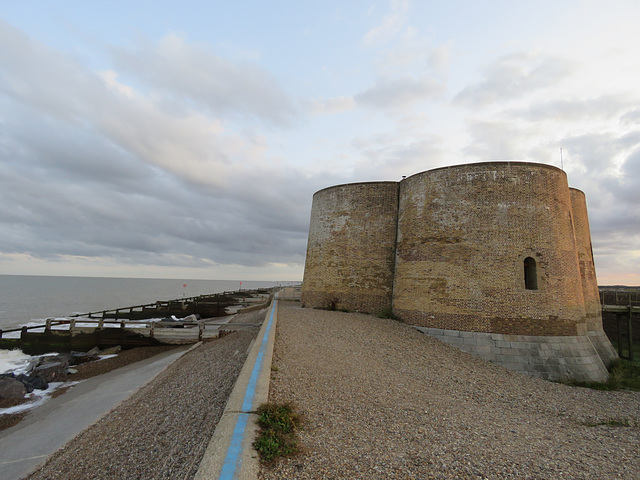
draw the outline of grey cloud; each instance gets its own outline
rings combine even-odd
[[[467,86],[454,97],[453,103],[475,108],[520,97],[552,86],[576,71],[576,65],[572,62],[559,58],[547,56],[539,58],[533,55],[519,53],[505,56],[483,69],[483,80],[475,84]]]
[[[406,76],[401,78],[379,81],[375,85],[356,95],[354,98],[357,104],[375,108],[388,109],[396,109],[405,108],[413,104],[433,98],[441,94],[445,91],[445,87],[440,83],[432,79],[425,77],[420,77]]]
[[[399,139],[391,137],[382,138],[378,135],[370,138],[359,138],[353,141],[353,146],[362,152],[362,156],[366,159],[355,170],[354,175],[359,181],[368,180],[383,180],[398,181],[404,176],[409,176],[422,171],[441,166],[443,162],[442,142],[439,138],[432,136],[419,140],[404,142]]]
[[[522,136],[522,132],[512,124],[507,122],[497,121],[470,120],[468,123],[468,130],[473,139],[463,150],[464,154],[483,160],[520,160],[524,159],[521,142]]]
[[[303,261],[308,223],[308,206],[311,192],[295,195],[285,193],[286,185],[279,185],[283,194],[256,200],[261,195],[252,182],[239,187],[235,195],[221,199],[205,195],[197,189],[186,189],[179,179],[172,178],[161,183],[154,179],[149,180],[148,191],[156,190],[155,195],[141,197],[134,192],[114,194],[108,186],[75,185],[61,181],[52,183],[44,171],[30,178],[10,178],[12,185],[2,184],[0,194],[0,250],[7,252],[26,252],[41,258],[55,258],[61,255],[74,255],[90,257],[110,257],[123,261],[130,259],[136,263],[162,263],[172,258],[179,259],[182,265],[188,259],[222,264],[257,265],[272,261],[287,263]]]
[[[640,242],[640,194],[637,187],[637,177],[640,172],[640,131],[618,136],[612,133],[598,134],[589,134],[563,139],[562,143],[567,149],[570,169],[569,180],[571,184],[583,190],[587,196],[587,200],[592,238],[598,274],[619,271],[633,271],[633,265],[640,267],[640,262],[633,254]],[[623,156],[624,160],[619,170],[615,168],[613,160]]]
[[[566,138],[562,140],[562,146],[570,156],[571,159],[578,161],[587,168],[602,170],[612,165],[612,162],[616,155],[634,148],[640,144],[640,130],[619,136],[608,133],[596,133],[598,134],[587,133],[582,135]]]
[[[606,95],[594,98],[586,99],[558,99],[543,103],[534,104],[528,110],[521,112],[522,116],[531,121],[541,121],[549,119],[556,121],[581,121],[594,118],[603,119],[610,119],[619,116],[629,108],[629,105],[634,103],[634,98],[630,95],[616,94],[618,95]],[[633,118],[631,112],[623,115],[621,119],[632,120]]]
[[[636,125],[640,125],[640,108],[636,108],[629,111],[622,115],[620,118],[621,123],[625,124]]]
[[[76,128],[62,122],[55,121],[51,118],[29,114],[19,105],[14,103],[11,107],[11,118],[7,118],[0,133],[0,143],[14,153],[12,157],[2,159],[6,164],[12,163],[16,169],[23,170],[27,173],[33,169],[47,169],[50,181],[59,176],[73,179],[79,183],[109,183],[113,189],[129,191],[133,188],[144,186],[146,178],[155,174],[153,168],[141,162],[128,152],[118,148],[110,141],[97,133]]]
[[[428,58],[428,63],[431,68],[437,73],[441,75],[448,74],[450,65],[451,57],[451,50],[450,45],[440,45],[432,50]]]
[[[258,118],[268,123],[279,125],[289,125],[298,118],[298,112],[293,102],[272,75],[264,69],[252,64],[233,61],[219,56],[206,45],[188,43],[176,35],[168,35],[156,45],[142,41],[135,51],[121,48],[111,50],[118,71],[134,76],[138,81],[142,81],[153,90],[164,93],[170,97],[179,101],[189,101],[194,109],[206,108],[208,112],[216,116],[226,117],[238,115],[249,118]]]
[[[626,203],[631,203],[632,207],[632,212],[636,220],[630,225],[640,234],[640,192],[637,179],[640,177],[640,131],[635,146],[635,147],[628,155],[621,167],[621,176],[617,178],[619,183],[618,188],[615,188],[614,193],[619,200]]]
[[[225,189],[228,180],[229,160],[220,150],[221,130],[218,120],[192,110],[186,110],[179,113],[163,110],[159,103],[141,95],[126,96],[116,88],[109,87],[103,78],[91,72],[82,64],[43,46],[8,25],[0,23],[0,40],[5,44],[19,43],[20,47],[14,50],[1,49],[0,60],[6,60],[6,66],[0,79],[0,92],[5,94],[5,101],[12,100],[25,108],[64,122],[73,127],[100,135],[114,146],[164,170],[168,170],[190,181],[211,184]]]
[[[248,142],[245,137],[225,138],[215,120],[185,103],[181,111],[166,110],[153,99],[137,94],[126,96],[80,62],[41,45],[15,29],[0,22],[0,147],[0,253],[17,253],[50,260],[62,259],[65,255],[112,259],[114,263],[151,265],[208,266],[227,264],[254,266],[269,263],[300,264],[304,260],[311,195],[317,189],[333,183],[331,174],[322,174],[311,180],[295,169],[279,169],[275,174],[269,166],[253,165],[253,159],[233,164],[222,152],[221,141]],[[243,66],[226,65],[231,73],[217,80],[231,83],[246,74],[253,84],[230,86],[237,100],[245,88],[255,88],[254,94],[269,93],[273,80],[263,82],[265,90],[259,88],[265,72]],[[267,111],[282,99],[274,93],[265,105],[233,103],[222,107],[262,118],[269,123],[285,122],[287,103],[285,98],[274,118]],[[188,98],[195,100],[195,93],[187,92]]]

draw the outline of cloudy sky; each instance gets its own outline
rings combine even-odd
[[[34,1],[2,2],[0,9],[0,273],[221,279],[292,280],[302,279],[312,193],[329,185],[356,181],[392,180],[440,166],[480,161],[523,160],[560,166],[560,147],[571,185],[586,192],[600,284],[640,284],[640,27],[640,2],[634,0],[582,1],[426,1],[392,0],[299,2],[294,0],[254,1]]]

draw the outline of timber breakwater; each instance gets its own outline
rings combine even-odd
[[[95,347],[103,349],[118,345],[124,348],[158,345],[194,343],[204,339],[217,337],[222,329],[231,331],[236,327],[226,317],[246,308],[263,307],[269,300],[272,289],[256,289],[218,293],[119,308],[71,315],[63,318],[50,318],[41,324],[5,330],[0,330],[0,349],[20,348],[23,352],[33,355],[51,352],[86,351]]]

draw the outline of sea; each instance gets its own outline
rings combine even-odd
[[[170,279],[84,277],[48,276],[0,275],[0,329],[5,330],[27,325],[42,324],[48,318],[65,318],[71,315],[152,303],[163,300],[171,300],[227,291],[256,289],[289,284],[289,282]],[[20,351],[0,350],[0,373],[11,371],[18,372],[29,358]]]

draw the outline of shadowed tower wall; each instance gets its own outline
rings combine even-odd
[[[377,182],[341,185],[318,191],[313,198],[309,236],[301,301],[303,306],[317,308],[332,308],[371,313],[390,312],[391,306],[394,270],[398,199],[398,184],[394,182]]]
[[[590,331],[602,328],[601,308],[597,283],[595,267],[593,258],[591,240],[587,212],[586,199],[584,193],[578,189],[570,188],[574,226],[580,273],[587,321],[587,327]]]
[[[405,179],[401,184],[400,193],[394,311],[397,316],[415,325],[475,332],[528,335],[578,335],[586,333],[584,303],[572,223],[570,194],[565,172],[547,165],[524,163],[493,162],[449,167],[425,172]],[[525,285],[525,263],[532,260],[536,286]]]
[[[604,363],[608,365],[617,355],[603,330],[602,321],[602,313],[593,254],[585,193],[577,189],[570,188],[575,237],[585,306],[587,330],[593,344]]]

